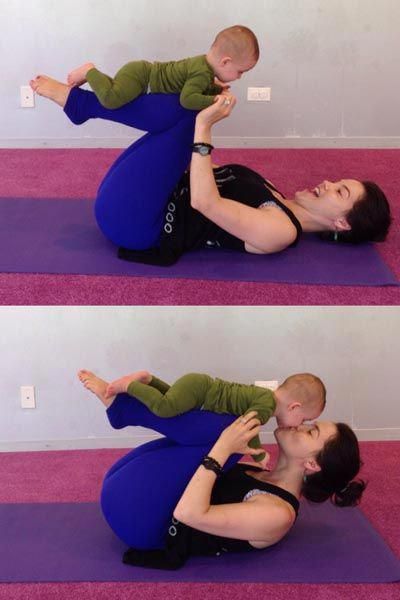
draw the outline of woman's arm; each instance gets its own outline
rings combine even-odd
[[[193,152],[190,175],[191,195],[191,205],[209,219],[228,232],[245,242],[247,251],[255,253],[264,253],[277,252],[284,249],[294,241],[297,233],[295,228],[283,212],[275,208],[268,208],[261,210],[249,207],[236,201],[221,197],[213,175],[211,155],[203,156]],[[200,112],[196,119],[194,142],[211,143],[211,130],[213,125],[220,120],[229,116],[235,104],[235,98],[231,96],[221,96],[211,107]],[[224,104],[227,100],[231,101],[229,105]]]
[[[194,474],[176,507],[174,513],[175,518],[190,526],[210,534],[262,543],[266,546],[276,542],[283,537],[292,524],[294,518],[291,510],[275,500],[262,496],[252,498],[251,501],[219,505],[210,505],[211,494],[216,478],[216,474],[201,465]],[[231,454],[238,452],[252,454],[256,452],[248,447],[249,440],[260,431],[259,421],[254,418],[255,412],[239,418],[223,432],[209,454],[223,466]]]

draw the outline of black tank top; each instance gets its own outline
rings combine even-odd
[[[256,550],[246,541],[217,536],[196,530],[172,518],[168,528],[165,548],[156,550],[139,550],[132,548],[125,552],[123,558],[124,563],[142,567],[172,570],[178,569],[184,565],[189,556],[201,555],[212,556],[217,556],[225,552],[239,552]],[[237,464],[215,481],[210,504],[240,503],[254,494],[265,493],[280,497],[292,506],[297,516],[299,508],[299,502],[295,496],[278,486],[258,480],[247,473],[247,471],[260,471],[260,467],[241,464]]]
[[[299,508],[299,501],[293,494],[275,485],[259,480],[246,472],[251,471],[262,471],[259,467],[250,465],[238,464],[217,479],[212,492],[211,501],[212,505],[235,503],[242,502],[254,494],[269,494],[279,497],[292,506],[297,516]],[[223,552],[238,552],[255,550],[247,541],[212,535],[183,525],[189,531],[190,541],[190,555],[217,555]],[[170,527],[168,534],[168,544],[173,546],[174,529]]]
[[[190,204],[190,173],[185,173],[173,192],[167,204],[159,246],[142,251],[129,250],[120,248],[118,254],[120,258],[137,262],[166,266],[175,263],[183,253],[195,249],[207,247],[216,247],[241,251],[245,251],[245,243],[241,240],[227,232],[192,208]],[[260,175],[254,171],[241,165],[232,164],[214,169],[214,176],[221,196],[234,200],[251,207],[256,208],[263,206],[275,206],[284,211],[297,230],[297,236],[291,246],[296,245],[302,232],[301,225],[293,213],[273,195],[273,191],[278,191]]]

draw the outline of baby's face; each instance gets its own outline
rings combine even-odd
[[[216,74],[219,80],[225,83],[231,82],[241,78],[242,74],[252,69],[255,65],[257,61],[253,59],[237,60],[229,59],[225,59],[218,67]]]
[[[322,411],[316,411],[306,410],[299,406],[291,410],[286,410],[277,421],[279,427],[297,427],[301,425],[306,421],[312,421],[319,417]]]

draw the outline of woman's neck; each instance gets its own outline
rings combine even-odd
[[[282,488],[291,493],[298,498],[300,497],[304,473],[302,468],[300,468],[298,464],[288,460],[282,453],[278,458],[277,464],[273,470],[269,472],[264,472],[263,479],[267,482]]]
[[[300,223],[302,228],[305,233],[316,233],[324,231],[331,231],[331,224],[328,222],[322,221],[322,219],[317,219],[315,215],[304,208],[292,200],[288,199],[281,200],[291,211],[293,213]]]

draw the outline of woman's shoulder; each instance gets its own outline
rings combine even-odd
[[[278,542],[289,532],[296,520],[296,513],[293,507],[282,499],[275,496],[261,494],[253,497],[250,501],[257,510],[262,524],[259,526],[265,530],[265,541],[253,541],[249,540],[249,544],[255,548],[262,549]]]
[[[257,225],[260,231],[259,239],[263,241],[259,246],[245,242],[245,248],[247,252],[255,254],[269,254],[279,252],[297,243],[300,233],[298,229],[288,215],[277,207],[272,206],[258,209],[260,213]]]

